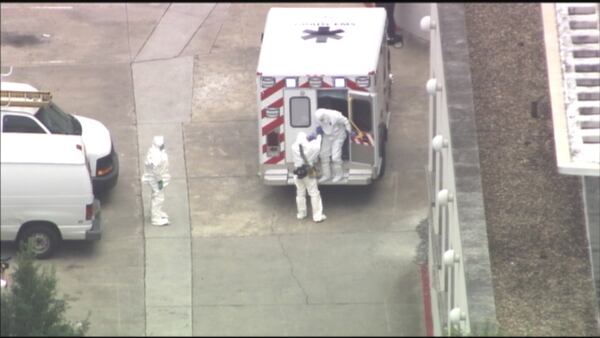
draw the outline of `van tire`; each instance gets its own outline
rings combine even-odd
[[[32,248],[36,258],[43,259],[50,257],[60,243],[60,237],[59,235],[52,225],[46,224],[41,224],[33,224],[27,227],[20,236],[20,242],[22,243],[32,239],[33,243]]]

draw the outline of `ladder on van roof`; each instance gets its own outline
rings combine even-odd
[[[41,107],[46,105],[50,103],[52,96],[50,92],[34,91],[24,91],[4,90],[0,90],[0,105],[5,106],[30,107]]]

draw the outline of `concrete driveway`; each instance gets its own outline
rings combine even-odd
[[[56,101],[64,110],[101,120],[111,130],[122,168],[117,187],[102,198],[103,239],[96,243],[66,243],[56,256],[40,263],[56,268],[60,291],[73,296],[67,316],[74,321],[91,311],[90,335],[425,335],[420,269],[415,259],[419,238],[415,228],[427,213],[424,167],[427,161],[427,97],[424,90],[429,68],[427,44],[407,38],[405,48],[391,50],[395,78],[385,177],[368,187],[325,187],[321,189],[327,221],[318,224],[295,219],[294,187],[265,187],[257,177],[255,77],[262,31],[268,9],[278,4],[255,3],[63,4],[1,4],[2,71],[15,67],[9,80],[27,82],[52,92]],[[166,210],[173,224],[155,228],[149,224],[149,189],[140,182],[146,150],[155,134],[164,134],[173,179],[166,191]],[[358,4],[313,4],[309,6],[362,6]],[[14,252],[14,247],[2,243],[2,254]],[[310,4],[280,4],[290,7]]]

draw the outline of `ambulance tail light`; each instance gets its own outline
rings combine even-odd
[[[275,78],[273,77],[261,77],[261,84],[262,88],[267,88],[272,87],[275,83]]]
[[[309,78],[309,83],[310,87],[314,88],[318,88],[322,86],[322,78],[320,77],[314,76]]]
[[[358,77],[357,77],[355,82],[359,87],[363,87],[365,88],[370,87],[370,77],[368,76],[360,76]]]
[[[278,131],[273,131],[268,134],[267,135],[267,142],[266,146],[267,146],[266,152],[267,156],[271,157],[279,155],[280,150],[279,135]]]

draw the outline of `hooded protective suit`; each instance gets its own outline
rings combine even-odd
[[[322,167],[322,176],[319,182],[327,181],[331,176],[330,163],[330,156],[333,163],[333,171],[334,177],[332,182],[336,182],[341,180],[343,175],[342,161],[341,157],[343,144],[347,137],[346,133],[351,134],[351,126],[347,118],[338,111],[324,108],[318,108],[315,113],[317,123],[321,128],[323,132],[323,140],[320,155]]]
[[[169,183],[171,177],[168,171],[168,167],[169,165],[167,153],[164,149],[164,140],[163,136],[154,136],[152,144],[147,153],[145,163],[145,172],[142,178],[143,181],[148,183],[152,189],[151,202],[151,223],[154,225],[166,225],[169,223],[168,216],[162,209],[164,201],[164,189]]]
[[[320,222],[327,218],[323,213],[322,202],[316,177],[312,178],[308,176],[301,178],[294,174],[297,196],[296,194],[297,216],[298,219],[304,219],[307,215],[306,192],[310,195],[313,221]],[[313,165],[319,154],[321,145],[321,135],[318,135],[315,139],[308,141],[306,134],[299,131],[295,142],[292,146],[293,161],[295,168],[301,167],[305,162],[300,151],[300,147],[302,147],[302,151],[309,165]]]

